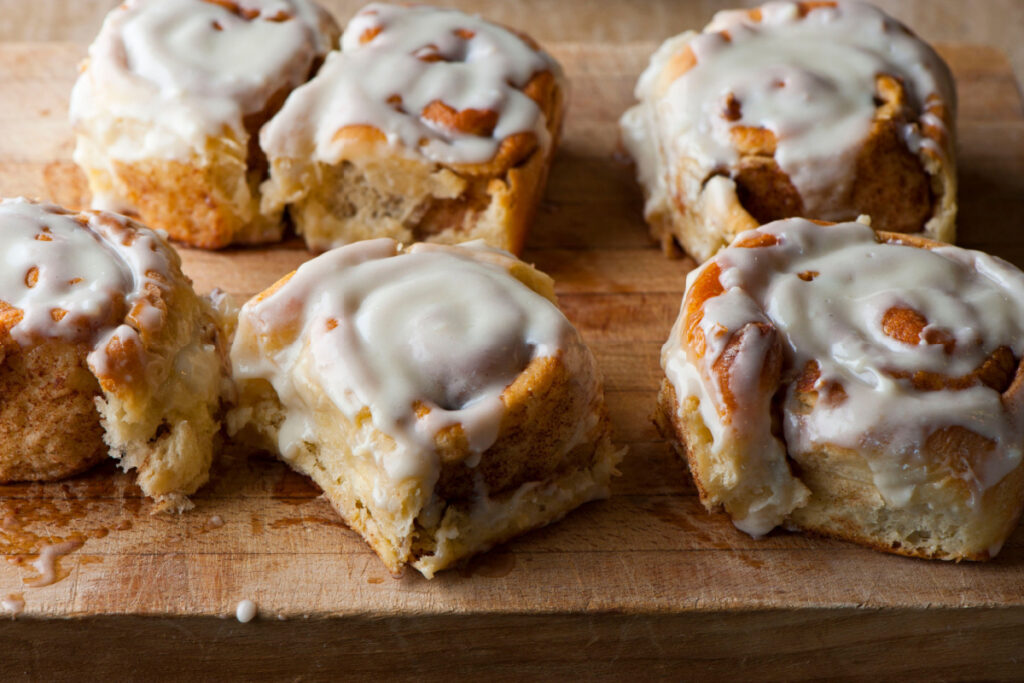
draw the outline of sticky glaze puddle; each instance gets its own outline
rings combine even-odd
[[[114,471],[111,466],[101,466],[85,476],[54,485],[30,483],[5,485],[0,500],[0,553],[8,563],[22,569],[21,584],[24,588],[36,589],[52,585],[68,577],[76,566],[83,563],[101,563],[104,558],[99,555],[78,553],[88,542],[105,538],[113,531],[126,531],[133,528],[133,519],[139,515],[144,504],[137,491],[134,497],[129,478]],[[102,525],[96,522],[97,513],[104,504],[101,500],[112,496],[123,498],[120,508],[124,517],[113,524]],[[6,612],[17,614],[23,610],[25,601],[22,593],[11,592],[0,603]]]

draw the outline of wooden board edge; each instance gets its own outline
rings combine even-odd
[[[6,674],[45,680],[80,679],[86,671],[92,677],[219,680],[368,678],[379,674],[391,679],[450,680],[453,675],[508,680],[537,676],[599,680],[635,675],[645,680],[718,677],[772,679],[894,677],[1008,679],[1021,673],[1017,661],[1024,634],[1024,609],[872,610],[854,608],[670,614],[526,615],[496,618],[484,615],[414,616],[388,619],[372,618],[237,621],[206,617],[175,619],[135,617],[97,617],[63,620],[0,621],[0,646]]]

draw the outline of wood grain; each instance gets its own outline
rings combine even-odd
[[[678,308],[690,259],[666,259],[651,244],[640,216],[641,199],[630,169],[618,153],[615,120],[630,102],[633,83],[653,45],[614,46],[563,44],[553,49],[574,82],[567,128],[525,256],[554,277],[563,308],[594,349],[603,373],[616,439],[631,450],[609,501],[587,505],[556,525],[527,535],[429,583],[414,573],[393,580],[359,537],[344,527],[311,485],[271,459],[230,452],[218,463],[212,483],[196,497],[197,509],[180,517],[155,515],[136,487],[109,463],[63,484],[0,485],[0,597],[21,593],[26,609],[16,620],[0,622],[1,669],[34,678],[74,677],[78,661],[90,660],[104,672],[120,672],[128,655],[138,678],[308,677],[363,676],[403,670],[430,679],[461,673],[505,680],[533,675],[607,677],[724,675],[786,678],[884,675],[1015,678],[1024,637],[1024,535],[1019,529],[996,561],[982,565],[937,563],[887,556],[842,543],[779,532],[757,541],[737,532],[724,516],[704,513],[679,459],[658,436],[649,419],[661,374],[657,356]],[[961,242],[1024,264],[1024,113],[1013,74],[1000,52],[973,45],[941,46],[960,84]],[[72,144],[65,118],[66,97],[84,48],[71,44],[4,44],[0,54],[0,195],[31,195],[80,206],[89,199],[81,176],[70,161]],[[218,286],[241,298],[251,295],[310,257],[294,239],[280,247],[209,252],[182,249],[186,269],[201,292]],[[43,588],[24,585],[35,573],[30,564],[41,545],[71,539],[83,545],[59,561],[61,580]],[[258,603],[260,619],[246,626],[233,621],[234,606],[245,597]]]

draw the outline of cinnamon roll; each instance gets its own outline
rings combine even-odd
[[[264,213],[272,214],[287,207],[295,227],[314,251],[373,237],[448,243],[477,239],[518,254],[533,214],[542,194],[563,117],[565,84],[559,65],[526,36],[458,11],[373,3],[358,13],[344,30],[341,52],[331,54],[318,76],[290,96],[281,111],[261,133],[261,145],[271,163],[271,178],[264,187]]]
[[[1017,524],[1024,498],[1024,393],[1024,273],[998,258],[914,236],[877,232],[860,223],[820,224],[790,218],[745,233],[690,275],[681,313],[661,354],[665,373],[657,419],[665,434],[683,449],[705,506],[725,508],[738,528],[756,536],[782,525],[849,540],[889,552],[930,558],[979,560],[993,557]]]
[[[156,233],[122,216],[100,212],[73,213],[56,206],[19,199],[0,201],[0,453],[0,481],[53,480],[79,472],[110,455],[126,470],[136,469],[139,487],[164,507],[188,508],[187,496],[207,481],[218,424],[221,384],[227,373],[226,356],[208,303],[197,296],[181,271],[178,254]]]
[[[670,252],[678,244],[701,263],[741,232],[774,220],[799,216],[838,222],[869,214],[876,230],[918,234],[950,243],[955,237],[956,183],[954,147],[956,95],[950,70],[934,50],[881,10],[862,2],[772,2],[758,9],[719,12],[702,32],[687,32],[663,43],[635,86],[638,103],[620,119],[622,139],[636,163],[638,179],[646,195],[645,216],[653,236]]]
[[[280,220],[259,214],[259,185],[266,176],[267,164],[256,139],[259,129],[280,107],[290,91],[307,80],[336,43],[339,30],[331,17],[310,0],[127,0],[111,11],[92,45],[72,93],[70,113],[77,140],[74,159],[87,175],[95,207],[136,215],[152,227],[165,230],[171,238],[197,247],[218,248],[229,244],[275,241],[282,235]]]
[[[229,431],[241,442],[273,451],[296,470],[313,478],[348,524],[365,538],[393,574],[409,564],[427,576],[522,532],[552,522],[586,501],[607,496],[609,481],[622,454],[611,444],[602,390],[594,358],[555,303],[551,279],[507,253],[474,242],[459,246],[417,244],[403,250],[394,240],[380,238],[338,248],[308,262],[242,307],[231,355],[239,400],[228,416]]]

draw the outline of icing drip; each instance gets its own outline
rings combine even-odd
[[[148,295],[153,288],[164,290],[170,278],[170,261],[164,246],[158,235],[121,216],[94,212],[74,214],[56,206],[17,199],[0,201],[0,303],[20,311],[19,319],[10,329],[11,338],[23,348],[48,339],[90,343],[94,348],[87,358],[91,369],[101,379],[111,374],[106,342],[116,337],[123,343],[138,342],[137,349],[143,348],[138,333],[153,334],[163,323],[165,313]],[[134,325],[120,324],[127,317]]]
[[[426,491],[431,490],[439,462],[434,439],[445,427],[460,424],[471,451],[479,455],[495,441],[503,412],[502,392],[533,359],[557,355],[575,332],[556,306],[509,275],[498,261],[512,257],[477,243],[453,247],[416,244],[404,254],[392,239],[363,241],[328,252],[300,267],[290,279],[268,297],[245,304],[239,325],[252,325],[263,350],[249,350],[236,343],[231,353],[237,379],[263,378],[270,381],[286,406],[299,402],[294,384],[301,353],[308,345],[317,381],[332,403],[354,422],[368,406],[375,427],[394,439],[398,448],[386,453],[377,453],[370,442],[361,447],[371,451],[392,482],[413,478],[427,479]],[[300,444],[306,427],[297,419],[281,428],[278,447],[287,456]],[[295,333],[283,346],[271,338],[286,329]],[[386,481],[377,486],[392,488]]]
[[[367,125],[382,131],[391,145],[399,145],[406,151],[440,163],[481,163],[493,159],[502,140],[516,133],[534,133],[543,146],[549,138],[541,109],[521,90],[536,73],[549,71],[560,77],[560,69],[551,58],[506,29],[461,12],[423,7],[403,7],[373,3],[355,15],[342,36],[342,52],[331,54],[318,76],[292,94],[282,111],[261,133],[261,144],[269,156],[311,157],[328,164],[344,159],[346,138],[336,134],[346,126]],[[424,115],[425,109],[438,103],[460,112],[472,110],[497,114],[482,131],[463,132]]]
[[[39,551],[38,557],[31,564],[38,571],[38,576],[24,581],[25,584],[31,587],[43,587],[51,585],[58,580],[57,565],[59,559],[77,550],[83,546],[84,542],[78,538],[55,544],[45,544]]]
[[[703,358],[687,357],[680,322],[663,350],[663,365],[682,402],[688,395],[700,398],[702,417],[719,449],[730,437],[775,444],[767,418],[751,421],[739,417],[755,392],[732,392],[739,405],[730,418],[713,367],[731,337],[751,323],[769,323],[778,333],[783,349],[784,421],[785,448],[796,458],[827,445],[859,450],[867,460],[876,486],[891,506],[913,505],[917,488],[953,472],[969,487],[972,505],[1021,462],[1021,407],[982,381],[967,381],[958,389],[929,390],[916,381],[930,375],[952,379],[971,375],[1003,346],[1018,360],[1024,353],[1024,273],[996,257],[955,247],[928,249],[876,242],[871,228],[855,222],[823,227],[802,219],[788,219],[739,236],[737,242],[763,235],[776,236],[776,245],[726,249],[689,277],[688,288],[712,264],[721,270],[718,279],[725,291],[705,301],[698,326],[708,343]],[[946,467],[929,461],[928,439],[939,430],[960,427],[991,441],[992,448],[979,457]],[[729,382],[746,382],[760,378],[764,352],[741,352],[730,359]],[[911,311],[925,321],[913,343],[886,329],[892,310]],[[820,370],[813,386],[819,397],[810,407],[801,400],[795,381],[812,361]]]
[[[257,614],[257,607],[255,603],[248,599],[244,599],[237,604],[235,613],[237,621],[241,623],[248,623],[254,619]]]
[[[71,120],[102,127],[100,138],[111,137],[110,155],[123,161],[151,158],[181,159],[202,152],[207,137],[222,136],[227,127],[241,144],[247,136],[242,122],[245,116],[262,112],[275,97],[307,80],[313,63],[331,49],[333,22],[320,8],[307,0],[128,0],[110,13],[90,49],[87,66],[72,92]],[[149,129],[141,135],[116,135],[120,118],[148,124]]]
[[[759,9],[760,21],[754,21],[747,11],[720,11],[702,33],[686,33],[667,42],[656,52],[637,85],[636,96],[641,102],[622,119],[624,139],[638,165],[638,175],[648,192],[650,213],[675,185],[675,171],[664,159],[683,158],[695,160],[704,178],[739,161],[733,134],[738,127],[770,130],[776,138],[774,159],[800,193],[806,214],[831,221],[847,218],[850,210],[842,202],[854,180],[857,152],[870,131],[875,113],[876,77],[884,73],[900,80],[909,93],[911,109],[920,113],[920,121],[904,123],[903,136],[909,150],[915,153],[924,145],[940,156],[943,150],[920,132],[924,124],[944,130],[942,119],[926,111],[930,97],[952,107],[956,101],[948,68],[932,49],[878,9],[859,2],[840,2],[837,7],[818,7],[801,16],[796,2],[771,2]],[[697,62],[665,88],[659,81],[675,57],[689,48]],[[657,149],[656,138],[666,142],[667,149]],[[724,115],[731,102],[735,109]]]

